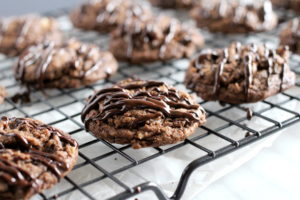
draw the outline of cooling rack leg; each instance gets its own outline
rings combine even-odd
[[[123,200],[134,196],[147,191],[153,191],[159,200],[170,200],[162,191],[157,185],[151,182],[148,182],[141,184],[135,187],[134,188],[132,191],[126,191],[115,196],[107,200]]]

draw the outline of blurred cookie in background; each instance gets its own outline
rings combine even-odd
[[[144,20],[152,17],[152,12],[149,6],[142,3],[137,0],[98,0],[94,1],[89,1],[83,4],[70,13],[70,18],[74,26],[80,29],[87,30],[93,30],[99,32],[105,33],[109,32],[113,30],[117,27],[125,23],[126,21],[134,19],[140,19]]]
[[[229,34],[237,34],[253,32],[258,32],[267,31],[272,29],[276,27],[278,22],[278,18],[273,10],[271,2],[267,0],[263,1],[247,2],[235,0],[203,0],[191,11],[191,15],[196,21],[198,26],[202,28],[205,27],[212,32],[219,32]]]
[[[15,76],[16,80],[27,86],[39,89],[46,88],[76,88],[88,85],[110,76],[116,72],[118,68],[118,63],[110,52],[100,50],[96,45],[88,44],[80,42],[74,39],[71,39],[61,44],[50,43],[46,42],[30,47],[23,52],[20,57],[15,68]]]
[[[281,45],[285,45],[289,46],[290,50],[295,53],[300,54],[300,17],[298,17],[294,19],[288,22],[289,23],[285,26],[280,34],[280,37]]]
[[[23,16],[4,18],[0,18],[0,52],[9,56],[16,56],[20,54],[23,50],[32,45],[38,44],[38,43],[46,41],[54,41],[58,43],[62,40],[62,34],[59,29],[59,26],[55,19],[47,17],[43,17],[35,15],[27,15]]]
[[[274,5],[279,8],[282,8],[291,9],[297,12],[300,12],[300,0],[271,0]]]
[[[178,59],[191,56],[200,47],[204,45],[204,38],[196,28],[191,27],[187,27],[182,24],[176,19],[165,16],[159,16],[147,21],[138,20],[123,24],[123,25],[114,31],[111,35],[110,50],[118,60],[131,62],[134,63],[140,63],[160,61],[164,61],[174,59]]]

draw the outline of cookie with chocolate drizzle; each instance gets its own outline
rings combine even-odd
[[[87,131],[89,131],[97,137],[113,143],[124,144],[129,144],[136,149],[144,147],[155,147],[163,145],[172,144],[183,140],[194,132],[196,128],[205,122],[205,112],[201,106],[188,94],[165,84],[166,83],[155,81],[148,81],[127,79],[118,83],[111,87],[100,90],[90,97],[85,107],[82,112],[82,120],[84,123]]]
[[[192,27],[183,26],[178,20],[165,16],[159,16],[147,21],[138,20],[128,21],[120,27],[114,31],[111,35],[110,50],[118,60],[131,62],[134,63],[140,63],[160,61],[164,61],[174,59],[178,59],[191,56],[196,50],[204,44],[204,39],[198,30]]]
[[[133,20],[136,19],[147,19],[152,17],[152,12],[149,6],[143,4],[136,0],[96,0],[94,1],[89,1],[77,8],[70,14],[70,18],[74,26],[81,29],[86,30],[93,30],[104,33],[110,32],[120,25],[124,24],[125,21],[129,19]]]
[[[288,22],[288,24],[284,28],[280,34],[280,37],[281,45],[285,45],[289,46],[290,50],[295,53],[300,54],[300,17],[298,17]]]
[[[291,87],[295,84],[295,74],[290,69],[288,65],[289,53],[288,47],[280,47],[277,49],[270,49],[265,45],[256,45],[252,44],[248,45],[242,45],[239,43],[233,43],[228,48],[202,51],[196,59],[192,60],[185,76],[185,83],[187,87],[198,94],[203,99],[208,101],[213,100],[234,104],[257,102]]]
[[[48,43],[42,43],[35,46],[32,46],[23,52],[20,57],[15,68],[15,78],[23,84],[29,87],[39,88],[37,89],[46,88],[75,88],[87,85],[108,77],[115,73],[118,68],[117,62],[111,53],[106,51],[101,51],[97,46],[80,42],[74,39],[71,39],[61,44],[56,44],[52,42]]]
[[[62,39],[62,34],[59,29],[58,23],[52,18],[46,17],[42,17],[34,15],[28,15],[24,16],[7,18],[0,18],[0,52],[9,56],[16,56],[20,54],[23,50],[32,45],[38,44],[38,43],[46,41],[53,41],[60,42]]]
[[[2,117],[0,121],[0,199],[8,199],[15,200],[19,199],[28,200],[32,196],[45,190],[50,188],[57,183],[62,178],[71,171],[76,162],[78,153],[78,146],[76,141],[72,139],[69,135],[61,131],[36,120],[27,118],[14,118]]]
[[[191,8],[196,4],[197,0],[148,0],[150,1],[152,5],[164,8],[183,8],[187,9]]]
[[[258,32],[267,31],[272,29],[276,27],[278,22],[278,18],[274,11],[273,11],[271,2],[268,0],[263,0],[259,2],[255,1],[248,3],[243,3],[237,0],[201,0],[195,8],[191,10],[191,15],[196,21],[199,27],[205,27],[212,32],[219,32],[227,34],[238,34],[252,32]]]

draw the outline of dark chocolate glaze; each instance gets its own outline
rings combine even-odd
[[[245,68],[244,67],[245,79],[245,92],[246,102],[247,102],[249,97],[249,93],[250,85],[252,84],[253,76],[252,70],[253,66],[252,67],[253,59],[251,55],[251,54],[249,54],[245,56],[244,60],[244,64]]]
[[[168,87],[162,82],[153,81],[149,81],[150,82],[128,84],[122,87],[118,86],[104,89],[99,91],[92,97],[89,100],[82,112],[82,120],[85,124],[85,126],[88,130],[88,125],[91,120],[99,120],[104,121],[113,116],[122,114],[130,110],[137,109],[151,109],[161,112],[160,116],[168,117],[173,118],[182,118],[187,121],[199,121],[200,117],[197,111],[199,109],[199,105],[193,104],[190,100],[185,98],[181,98],[176,90]],[[93,110],[97,110],[99,109],[100,113],[96,117],[92,118],[86,116]],[[161,86],[164,86],[170,89],[166,92],[162,91],[158,88]],[[190,112],[185,112],[177,110],[179,108],[184,108],[190,110]],[[99,104],[101,102],[103,103],[103,107],[99,108]],[[144,91],[138,91],[143,88],[147,89]],[[131,93],[127,90],[136,91]],[[153,94],[154,90],[157,94]],[[204,112],[203,110],[200,111]]]
[[[224,49],[223,52],[223,59],[220,64],[219,64],[215,74],[215,81],[213,91],[214,96],[216,97],[218,96],[218,92],[220,87],[220,82],[221,76],[223,72],[224,68],[224,66],[228,60],[228,49]]]
[[[0,133],[0,138],[2,138],[0,152],[0,170],[5,173],[0,174],[0,178],[6,181],[10,185],[17,185],[23,187],[31,186],[36,190],[38,190],[39,185],[36,181],[36,178],[32,177],[29,172],[19,167],[12,162],[5,159],[2,155],[5,154],[11,154],[10,148],[18,151],[20,151],[29,155],[31,160],[45,166],[48,169],[56,176],[58,180],[62,177],[62,173],[61,169],[68,170],[70,167],[68,163],[57,155],[45,151],[34,147],[36,146],[29,141],[28,142],[27,138],[16,132],[15,133],[11,132],[6,133],[4,128]],[[7,125],[3,126],[10,126],[11,129],[19,129],[21,125],[25,125],[39,130],[47,129],[51,132],[52,136],[56,136],[60,138],[60,141],[71,145],[76,147],[78,145],[75,140],[65,135],[59,131],[47,125],[42,125],[29,121],[24,118],[14,118],[2,117],[1,120],[7,123]],[[14,157],[14,162],[19,162],[17,161],[25,159],[21,157]],[[12,137],[15,141],[11,140],[7,140]],[[8,124],[12,121],[15,124]]]
[[[253,63],[256,62],[259,64],[258,68],[266,69],[267,73],[267,85],[269,88],[269,80],[270,76],[274,73],[274,60],[276,59],[277,51],[269,49],[265,44],[264,47],[264,55],[258,55],[258,47],[254,44],[249,45],[247,48],[248,54],[243,54],[240,43],[235,43],[235,53],[234,57],[236,61],[244,66],[245,88],[245,98],[248,102],[250,87],[253,81]],[[217,64],[217,68],[215,69],[213,90],[212,92],[215,98],[217,99],[220,86],[220,80],[224,69],[224,65],[231,60],[230,59],[228,53],[228,49],[224,49],[222,53],[215,51],[203,52],[198,55],[194,62],[194,67],[198,70],[198,74],[201,69],[204,62],[207,61],[213,64]],[[282,91],[283,86],[286,72],[288,67],[287,63],[284,63],[280,72],[279,76],[281,80],[280,91]],[[192,88],[195,86],[196,82],[195,80],[194,83],[187,84]],[[290,51],[287,48],[283,48],[283,51]],[[285,53],[283,52],[282,55]]]

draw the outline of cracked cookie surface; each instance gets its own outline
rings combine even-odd
[[[270,49],[263,45],[242,45],[239,43],[232,43],[229,47],[224,49],[208,50],[201,52],[197,58],[191,61],[190,65],[186,73],[185,79],[185,83],[187,87],[198,94],[203,100],[218,100],[222,102],[235,104],[256,102],[278,93],[295,85],[295,73],[291,71],[288,65],[289,55],[290,53],[287,47],[281,47],[277,49]]]
[[[91,84],[97,81],[108,77],[116,72],[118,68],[118,63],[110,52],[106,51],[101,51],[97,46],[80,42],[76,40],[72,39],[62,44],[48,43],[43,43],[29,48],[22,53],[15,68],[15,78],[23,84],[32,87],[40,89],[41,88],[76,88]]]
[[[188,94],[169,86],[162,82],[136,80],[128,79],[118,83],[112,87],[103,89],[99,91],[90,98],[82,113],[82,120],[85,124],[86,129],[92,133],[97,137],[113,143],[126,144],[131,144],[132,148],[155,147],[163,145],[172,144],[183,140],[194,132],[196,128],[205,122],[205,112],[201,106]]]
[[[32,196],[46,189],[50,188],[54,185],[70,171],[76,163],[78,151],[78,144],[69,135],[59,130],[34,119],[24,118],[14,118],[2,117],[0,121],[0,198],[16,200],[21,199],[27,200]]]

